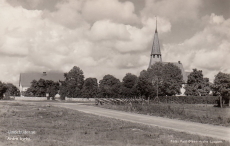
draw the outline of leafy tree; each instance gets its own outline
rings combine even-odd
[[[169,64],[165,64],[163,68],[162,75],[163,79],[160,87],[161,90],[163,95],[172,96],[176,95],[177,94],[181,94],[180,89],[182,88],[183,78],[181,71],[177,66],[171,63],[167,63]]]
[[[74,66],[69,72],[64,74],[65,80],[66,90],[67,88],[66,93],[67,91],[66,95],[69,97],[76,97],[80,95],[81,95],[81,90],[83,86],[84,82],[84,78],[83,71],[78,67]]]
[[[154,64],[146,71],[149,73],[149,80],[153,83],[155,90],[158,90],[158,95],[163,96],[167,95],[170,96],[182,93],[180,91],[183,81],[183,77],[180,69],[175,65],[171,63],[164,64],[160,62],[158,62]]]
[[[137,85],[137,80],[138,80],[137,76],[130,73],[127,73],[125,77],[123,79],[121,87],[121,94],[126,97],[130,97],[128,98],[136,96],[138,94]]]
[[[40,97],[45,97],[46,95],[46,87],[47,89],[46,85],[46,81],[43,79],[39,79],[38,81],[34,80],[31,82],[31,84],[30,88],[28,88],[25,95],[28,96],[32,96],[30,95]]]
[[[0,99],[3,99],[3,94],[7,91],[7,87],[5,83],[2,83],[0,80]]]
[[[59,92],[61,100],[65,100],[65,99],[67,96],[68,90],[67,89],[67,85],[65,81],[60,81],[61,85],[60,84]]]
[[[36,94],[39,89],[37,88],[39,88],[38,85],[38,81],[34,80],[31,82],[31,86],[29,87],[25,93],[25,96],[36,96]]]
[[[99,95],[102,97],[118,97],[120,93],[120,87],[121,83],[120,83],[119,79],[118,79],[111,75],[105,75],[102,80],[99,81]]]
[[[154,89],[155,91],[156,89],[156,93],[153,94],[157,95],[158,92],[158,95],[163,96],[164,94],[163,90],[162,92],[163,87],[162,84],[164,79],[163,74],[164,68],[164,64],[160,62],[157,62],[154,64],[149,68],[148,69],[147,71],[149,75],[149,79],[153,85]]]
[[[7,83],[6,85],[7,87],[7,91],[5,93],[6,96],[19,96],[20,93],[18,88],[16,86],[11,83]]]
[[[38,89],[36,93],[36,96],[41,97],[45,97],[46,95],[46,88],[47,90],[46,80],[42,79],[39,79],[37,83]]]
[[[59,87],[59,83],[57,82],[53,82],[55,81],[49,80],[39,79],[38,81],[34,80],[31,83],[31,84],[30,88],[28,88],[25,95],[28,96],[32,96],[45,97],[47,92],[49,95],[49,97],[53,97],[54,100],[54,96],[58,93]]]
[[[211,83],[209,82],[209,78],[205,78],[204,77],[203,82],[201,85],[201,89],[198,90],[201,96],[205,96],[209,95],[209,94],[211,90]]]
[[[141,71],[141,72],[137,82],[137,88],[142,98],[142,96],[145,96],[145,98],[149,98],[150,96],[153,97],[151,96],[156,95],[156,90],[153,85],[152,82],[151,77],[153,76],[150,76],[149,72],[145,70]]]
[[[87,78],[84,82],[82,90],[82,96],[86,98],[89,98],[96,97],[98,93],[98,86],[97,79],[95,78]]]
[[[214,83],[211,87],[214,95],[221,95],[219,96],[220,98],[220,105],[222,108],[222,97],[225,102],[229,102],[230,96],[230,74],[228,74],[220,72],[215,76]]]
[[[47,80],[45,81],[46,87],[46,93],[50,94],[49,95],[48,99],[50,97],[52,97],[53,101],[55,96],[58,92],[59,90],[59,83],[57,82],[55,82],[51,80]]]
[[[200,96],[209,94],[210,90],[209,84],[209,80],[208,78],[204,78],[201,70],[193,69],[193,72],[188,76],[188,80],[186,85],[185,86],[185,95],[194,96]]]

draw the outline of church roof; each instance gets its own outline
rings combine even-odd
[[[154,38],[152,48],[151,55],[154,54],[161,54],[160,47],[160,45],[158,35],[157,28],[154,35]]]
[[[19,82],[19,86],[21,85],[23,87],[30,87],[31,83],[34,80],[38,80],[36,81],[40,80],[38,79],[51,80],[55,82],[58,82],[59,80],[64,81],[64,73],[55,72],[45,73],[46,72],[42,73],[35,72],[31,73],[21,73],[20,76]]]

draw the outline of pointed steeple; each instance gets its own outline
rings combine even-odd
[[[156,19],[156,26],[155,33],[157,33],[157,16]]]
[[[154,63],[158,62],[162,62],[160,47],[159,38],[158,39],[157,24],[157,18],[156,20],[156,28],[155,32],[154,37],[152,48],[152,50],[150,56],[150,60],[149,67],[151,67]]]

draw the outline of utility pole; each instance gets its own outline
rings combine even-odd
[[[157,78],[157,99],[158,97],[158,76]]]

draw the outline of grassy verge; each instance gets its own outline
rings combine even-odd
[[[230,125],[230,116],[229,111],[230,113],[230,108],[222,108],[214,107],[213,105],[197,104],[155,104],[151,103],[150,105],[146,104],[145,105],[137,104],[117,105],[108,105],[110,104],[104,105],[100,105],[100,107],[111,109],[119,110],[128,112],[132,112],[137,113],[150,115],[164,117],[175,119],[185,120],[190,121],[209,124],[218,125],[229,127]]]
[[[0,102],[0,126],[1,124],[0,133],[0,145],[19,146],[67,146],[100,145],[115,145],[119,146],[128,145],[179,145],[217,145],[210,142],[215,142],[219,145],[230,145],[228,142],[206,137],[193,135],[181,132],[177,132],[170,130],[162,129],[123,121],[114,119],[101,117],[89,114],[87,114],[68,109],[50,106],[49,104],[44,103],[28,104],[30,103],[25,104],[14,102]],[[34,132],[31,134],[9,134],[8,131],[20,131],[18,130]],[[12,140],[13,137],[19,140]],[[11,141],[6,139],[11,138]]]

